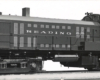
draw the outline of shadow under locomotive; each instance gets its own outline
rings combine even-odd
[[[93,68],[98,69],[100,68],[100,64],[99,57],[100,57],[99,55],[99,51],[52,51],[54,50],[50,51],[42,50],[41,51],[37,50],[33,51],[35,50],[0,50],[1,53],[0,54],[1,59],[0,60],[0,73],[16,73],[31,72],[37,72],[42,71],[42,61],[47,60],[51,60],[60,62],[62,65],[72,67],[83,67],[89,70],[93,70]]]

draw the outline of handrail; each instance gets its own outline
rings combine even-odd
[[[73,44],[70,45],[75,45],[79,39],[80,37],[81,39],[81,34],[79,38],[78,37],[75,43]],[[92,39],[95,38],[100,38],[100,37],[94,36],[90,36]],[[83,36],[86,37],[88,36]],[[93,40],[93,41],[94,41],[95,40]]]

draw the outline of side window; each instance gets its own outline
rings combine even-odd
[[[27,26],[30,27],[31,27],[31,24],[29,22]]]
[[[59,48],[61,46],[58,44],[56,44],[56,48]]]
[[[62,29],[66,29],[66,27],[64,26],[62,26]]]
[[[62,44],[62,48],[65,48],[67,46],[64,44]]]
[[[33,27],[36,28],[38,27],[37,24],[33,24]]]
[[[42,48],[46,46],[44,44],[40,44],[40,48],[41,46]]]
[[[67,29],[71,29],[71,26],[67,26]]]
[[[56,26],[56,29],[59,29],[60,27],[61,26]]]
[[[44,28],[44,25],[42,24],[41,23],[40,28]]]
[[[52,29],[55,29],[55,25],[52,25]]]
[[[49,28],[49,25],[44,26],[47,28]]]
[[[48,48],[49,46],[49,44],[45,44],[45,47]]]

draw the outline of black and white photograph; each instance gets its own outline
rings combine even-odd
[[[100,80],[100,0],[0,0],[0,80]]]

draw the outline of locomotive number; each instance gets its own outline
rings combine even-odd
[[[11,64],[11,66],[17,66],[17,64]]]

